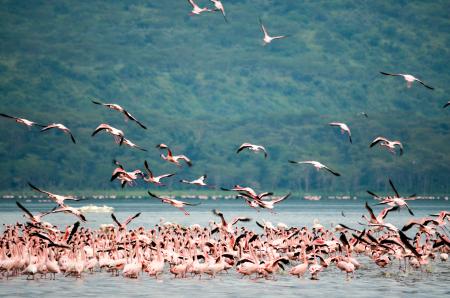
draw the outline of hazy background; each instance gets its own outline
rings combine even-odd
[[[145,158],[156,174],[176,171],[178,175],[168,181],[168,190],[189,188],[176,182],[181,178],[192,179],[207,172],[211,184],[229,186],[237,183],[255,187],[259,190],[289,190],[305,193],[363,193],[367,188],[379,193],[387,190],[387,178],[392,177],[401,193],[444,194],[450,191],[449,123],[450,109],[441,109],[449,99],[448,90],[450,55],[450,1],[223,1],[229,20],[228,25],[218,12],[189,17],[191,8],[186,1],[0,1],[0,112],[25,118],[45,124],[55,122],[64,124],[72,130],[78,142],[75,146],[67,136],[55,131],[40,133],[37,128],[29,129],[4,118],[0,119],[0,191],[28,189],[27,180],[45,189],[74,191],[119,189],[117,184],[108,182],[113,168],[111,161],[115,157],[129,170],[142,168]],[[114,144],[111,136],[101,133],[92,139],[90,135],[102,121],[123,130],[128,138],[149,151],[145,152]],[[161,160],[155,145],[162,142],[168,144],[176,154],[187,154],[195,164],[192,168],[178,168]],[[122,114],[91,104],[92,97],[122,105],[149,128],[145,131],[133,122],[125,122]],[[378,135],[403,141],[405,148],[404,156],[394,156],[381,147],[369,149],[368,145]],[[378,71],[411,73],[436,89],[429,90],[418,84],[407,90],[404,79],[381,76]],[[288,160],[319,160],[342,174],[339,178],[307,167],[288,164]],[[244,141],[266,146],[270,158],[246,152],[236,155],[235,150]],[[262,18],[271,35],[288,34],[292,36],[263,47],[258,17]],[[326,125],[332,121],[346,122],[353,131],[353,144],[335,128]],[[201,6],[210,5],[209,0],[198,1]],[[359,115],[364,110],[370,118]]]

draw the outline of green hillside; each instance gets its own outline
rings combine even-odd
[[[311,193],[387,191],[387,177],[392,177],[402,193],[448,193],[450,189],[449,123],[450,109],[441,109],[449,99],[448,90],[450,55],[450,1],[223,1],[229,22],[225,23],[219,12],[190,17],[188,1],[0,1],[0,112],[25,118],[41,123],[63,123],[72,130],[78,143],[73,145],[67,135],[53,131],[41,133],[36,127],[30,130],[5,118],[0,119],[0,191],[28,189],[26,180],[49,190],[119,189],[118,185],[109,182],[113,157],[122,162],[127,169],[143,168],[145,158],[157,174],[177,171],[178,175],[168,183],[168,189],[189,189],[176,181],[181,178],[192,179],[207,172],[211,184],[229,186],[237,183],[252,186],[262,191],[279,189]],[[103,121],[125,131],[126,137],[149,151],[145,152],[115,145],[111,136],[101,133],[92,138],[91,133]],[[157,143],[166,143],[178,154],[187,154],[193,161],[193,168],[179,168],[160,160]],[[90,100],[95,97],[122,105],[149,128],[145,131],[133,122],[125,122],[123,115],[92,104]],[[370,142],[378,135],[402,141],[406,150],[403,156],[394,156],[383,148],[369,148]],[[288,160],[319,160],[342,174],[340,178],[305,166],[289,164]],[[403,78],[382,76],[379,71],[413,74],[436,89],[430,91],[417,83],[408,89]],[[243,141],[264,145],[269,153],[269,158],[247,152],[236,155],[235,150]],[[258,16],[272,35],[289,34],[288,38],[263,46]],[[353,144],[335,128],[326,125],[331,121],[346,122],[352,130]],[[201,6],[210,5],[209,1],[201,0]],[[367,111],[368,119],[359,114]]]

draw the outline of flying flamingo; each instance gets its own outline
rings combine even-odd
[[[124,108],[117,104],[108,103],[104,103],[97,101],[92,100],[93,103],[95,104],[104,106],[113,110],[114,110],[118,111],[122,113],[127,117],[124,119],[128,120],[128,119],[135,122],[140,126],[145,129],[147,129],[147,128],[126,110]]]
[[[273,40],[278,39],[282,39],[288,37],[288,35],[274,36],[273,37],[268,34],[268,32],[262,22],[260,18],[259,17],[260,26],[262,31],[264,35],[263,40],[263,45],[266,45],[272,42]]]
[[[406,201],[413,200],[415,200],[415,194],[411,195],[407,198],[404,198],[400,196],[398,192],[391,179],[389,179],[389,183],[395,194],[395,196],[393,197],[388,197],[383,200],[379,203],[376,205],[386,204],[392,207],[397,206],[400,208],[404,207],[407,208],[409,213],[414,216],[413,212],[408,205]],[[378,196],[374,193],[370,191],[366,191],[370,194],[377,198],[381,198]]]
[[[103,124],[100,124],[94,131],[91,136],[93,137],[94,136],[99,132],[103,130],[104,130],[112,135],[113,135],[115,142],[121,145],[123,143],[124,139],[124,135],[123,131],[115,128],[107,124]]]
[[[418,82],[427,88],[433,90],[434,88],[430,86],[427,85],[423,82],[417,78],[409,74],[393,74],[384,72],[380,72],[381,74],[389,76],[402,76],[405,80],[407,83],[407,87],[410,88],[414,82]]]
[[[328,124],[331,126],[336,126],[340,128],[342,134],[347,133],[349,138],[350,143],[352,143],[351,132],[347,124],[338,122],[332,122]]]
[[[205,181],[206,181],[207,177],[207,175],[206,174],[194,180],[190,181],[183,179],[179,181],[182,183],[194,185],[201,186],[208,186]]]
[[[228,23],[228,20],[227,20],[224,7],[221,1],[219,0],[209,0],[213,3],[214,3],[215,8],[214,11],[220,11],[222,14],[226,23]]]
[[[136,148],[142,151],[147,151],[147,150],[137,145],[124,137],[123,138],[122,144],[128,146],[132,148]]]
[[[240,221],[244,222],[248,222],[251,221],[251,218],[245,217],[234,217],[231,222],[227,222],[224,217],[223,213],[216,209],[215,209],[211,211],[214,213],[212,214],[219,216],[221,219],[221,223],[220,228],[226,232],[231,233],[233,232],[233,225],[237,224]]]
[[[28,181],[28,185],[33,189],[39,192],[47,195],[50,199],[56,203],[61,207],[63,207],[65,206],[64,202],[65,200],[80,201],[80,199],[75,198],[72,196],[64,196],[51,193],[47,191],[42,190],[33,185],[29,182]]]
[[[12,116],[7,115],[2,113],[0,113],[0,116],[6,117],[7,118],[14,119],[16,123],[22,124],[30,128],[33,126],[45,127],[45,125],[42,125],[32,121],[28,120],[24,118],[20,118]]]
[[[212,12],[212,10],[208,8],[201,8],[193,1],[195,0],[188,0],[189,4],[192,6],[192,10],[190,14],[191,16],[195,15],[199,15],[204,12]]]
[[[384,223],[384,219],[390,211],[394,211],[398,209],[400,207],[396,206],[388,208],[384,208],[379,214],[378,216],[375,216],[373,211],[371,207],[369,206],[367,202],[366,201],[365,206],[368,211],[370,216],[370,218],[367,218],[364,214],[363,216],[367,221],[369,223],[379,224],[383,224]]]
[[[289,160],[290,163],[299,164],[310,164],[314,166],[317,170],[324,169],[328,171],[334,175],[336,176],[340,176],[340,174],[332,170],[326,166],[321,163],[317,161],[295,161]]]
[[[76,143],[76,141],[73,135],[70,130],[65,126],[62,124],[53,123],[53,124],[48,125],[41,129],[41,132],[48,131],[46,130],[53,129],[58,129],[62,131],[67,134],[69,134],[73,143]]]
[[[254,198],[250,196],[247,197],[252,198],[253,198],[255,203],[260,207],[262,208],[271,210],[274,209],[275,205],[276,204],[281,202],[288,198],[291,194],[292,193],[288,193],[288,194],[277,199],[274,199],[269,201],[265,201],[258,198]],[[246,194],[242,194],[242,195],[247,196]]]
[[[28,218],[32,223],[37,224],[41,223],[43,217],[51,213],[51,211],[41,213],[34,215],[20,203],[16,201],[16,205],[25,213],[24,216]]]
[[[120,231],[121,230],[127,230],[127,225],[134,219],[138,217],[141,213],[140,212],[132,216],[130,216],[122,223],[119,222],[115,216],[114,213],[111,213],[111,216],[115,223],[118,225]]]
[[[174,174],[166,174],[158,176],[154,176],[148,165],[147,161],[145,159],[144,165],[148,175],[148,177],[144,177],[144,181],[158,185],[165,185],[160,182],[161,179],[170,177],[176,175]]]
[[[391,153],[395,154],[395,146],[399,146],[400,151],[400,155],[404,154],[403,153],[403,146],[401,142],[399,141],[390,141],[387,139],[383,137],[379,136],[373,140],[369,147],[371,148],[376,145],[378,144],[387,148]]]
[[[242,150],[247,149],[255,152],[260,152],[260,151],[264,152],[264,156],[266,159],[268,155],[266,150],[263,146],[259,145],[256,145],[248,143],[243,143],[238,149],[236,152],[237,153],[241,152]]]
[[[60,213],[58,212],[68,213],[72,214],[78,217],[82,222],[86,222],[86,218],[85,217],[78,209],[68,206],[61,206],[57,208],[51,211],[53,212],[50,213]]]
[[[162,159],[166,160],[169,162],[176,164],[177,166],[181,166],[179,160],[184,160],[190,168],[191,165],[192,167],[192,163],[191,161],[187,156],[183,155],[173,155],[170,149],[167,145],[163,144],[158,144],[160,145],[155,146],[160,149],[167,149],[167,156],[166,156],[162,154],[160,155]]]
[[[201,204],[199,203],[195,204],[181,201],[174,199],[172,199],[168,197],[164,197],[158,196],[148,191],[148,193],[150,196],[158,199],[162,201],[161,202],[165,203],[177,208],[182,211],[183,211],[185,215],[189,215],[189,213],[183,208],[186,206],[196,206]]]

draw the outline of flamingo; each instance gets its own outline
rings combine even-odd
[[[26,216],[32,223],[37,224],[41,223],[43,217],[51,213],[51,211],[41,213],[33,215],[30,211],[23,206],[23,205],[16,201],[16,205],[25,213],[24,216]]]
[[[288,194],[277,199],[274,199],[269,201],[265,201],[258,199],[254,199],[254,200],[258,206],[262,208],[271,210],[274,209],[275,205],[276,204],[281,202],[288,198],[291,194],[292,193],[288,193]]]
[[[389,76],[400,76],[404,78],[404,79],[407,83],[407,88],[410,88],[414,82],[418,82],[427,88],[433,90],[434,88],[426,84],[417,78],[412,75],[408,74],[393,74],[384,72],[380,72],[381,74]]]
[[[207,186],[206,182],[207,176],[206,174],[205,174],[200,177],[194,180],[190,181],[183,179],[179,181],[182,183],[194,185],[201,186]]]
[[[220,217],[221,218],[221,222],[220,229],[228,233],[232,233],[233,229],[233,225],[237,224],[240,221],[244,222],[248,222],[251,221],[251,218],[245,217],[234,217],[231,222],[227,222],[224,217],[223,213],[216,209],[213,209],[212,211],[214,215],[216,215]]]
[[[215,8],[214,11],[220,11],[222,14],[226,23],[228,23],[228,21],[226,17],[226,15],[224,7],[221,1],[219,0],[209,0],[213,3],[214,3]]]
[[[212,12],[212,10],[208,8],[201,8],[193,1],[195,0],[188,0],[189,4],[192,6],[192,10],[190,14],[191,16],[195,15],[199,15],[204,12]]]
[[[278,39],[282,39],[288,37],[288,35],[273,36],[273,37],[268,34],[268,32],[262,22],[260,18],[259,17],[260,26],[262,31],[264,35],[263,40],[263,45],[266,45],[270,43],[274,40]]]
[[[75,198],[72,196],[64,196],[51,193],[47,191],[42,190],[38,188],[29,182],[28,181],[28,185],[34,190],[47,195],[51,200],[58,204],[58,206],[62,207],[66,206],[64,203],[64,201],[68,200],[75,201],[79,201],[82,199]]]
[[[177,208],[182,211],[183,211],[185,215],[189,215],[189,213],[183,208],[186,206],[196,206],[201,204],[199,203],[197,204],[180,201],[181,200],[172,199],[168,197],[164,197],[158,196],[148,191],[148,193],[150,196],[158,199],[162,201],[161,202],[165,203]]]
[[[383,137],[379,136],[373,140],[369,147],[371,148],[377,144],[380,144],[380,146],[383,146],[387,148],[391,153],[395,154],[395,146],[399,146],[400,151],[400,155],[404,154],[403,153],[403,146],[401,142],[397,140],[398,141],[390,141],[387,139]]]
[[[334,175],[337,176],[341,176],[340,174],[332,170],[323,164],[317,161],[297,161],[289,160],[290,163],[299,164],[310,164],[314,166],[317,170],[324,169],[328,171]]]
[[[132,148],[136,148],[142,151],[147,151],[147,150],[137,145],[124,137],[123,138],[122,144],[123,144]]]
[[[134,219],[140,216],[141,213],[140,212],[132,216],[130,216],[122,223],[119,222],[115,216],[114,213],[111,213],[111,216],[114,222],[118,225],[120,231],[121,230],[127,230],[127,225]]]
[[[190,168],[192,166],[192,162],[191,161],[187,156],[183,155],[173,155],[172,152],[168,146],[164,144],[160,144],[156,146],[156,147],[160,149],[167,149],[167,156],[166,156],[162,154],[160,155],[162,159],[166,160],[169,162],[176,164],[177,166],[181,166],[179,162],[179,160],[184,160]]]
[[[94,131],[91,136],[93,137],[94,136],[99,132],[103,130],[104,130],[112,135],[113,135],[115,142],[121,145],[123,143],[124,139],[124,135],[123,131],[115,128],[107,124],[103,123],[104,124],[100,124]]]
[[[408,231],[410,229],[415,225],[419,226],[419,231],[431,235],[436,233],[436,228],[434,227],[429,227],[427,226],[431,223],[437,226],[439,225],[439,222],[433,219],[427,218],[424,218],[420,219],[414,219],[410,220],[407,224],[405,224],[401,230],[404,232]]]
[[[170,177],[176,175],[174,174],[166,174],[158,176],[154,176],[152,172],[149,167],[148,163],[145,159],[144,164],[144,165],[148,175],[148,177],[144,177],[144,181],[158,185],[165,185],[161,183],[161,179]]]
[[[342,134],[347,133],[349,138],[350,143],[352,143],[351,132],[347,124],[338,122],[332,122],[328,124],[331,126],[336,126],[340,128]]]
[[[42,132],[52,129],[58,129],[62,131],[67,134],[69,134],[73,143],[76,144],[76,141],[72,133],[71,132],[67,127],[62,124],[57,123],[53,123],[53,124],[48,125],[42,128],[41,131]]]
[[[127,183],[132,186],[135,180],[139,177],[145,177],[144,173],[140,170],[138,169],[131,172],[126,171],[122,168],[116,168],[114,171],[110,181],[115,181],[113,180],[117,179],[121,181],[121,187],[124,188]]]
[[[370,217],[370,219],[368,218],[364,215],[363,216],[367,221],[369,223],[382,224],[384,223],[384,219],[390,211],[393,211],[398,209],[400,207],[396,206],[388,208],[384,208],[379,214],[378,216],[375,216],[373,211],[371,207],[369,206],[367,202],[366,201],[365,206],[369,213]]]
[[[86,222],[86,218],[85,217],[78,209],[68,206],[61,206],[57,208],[51,211],[53,212],[50,213],[60,213],[60,212],[73,214],[74,215],[78,217],[82,222]]]
[[[243,143],[238,149],[236,152],[237,153],[241,152],[242,150],[247,149],[255,152],[260,152],[260,151],[264,152],[264,156],[266,159],[268,155],[266,150],[263,146],[259,145],[256,145],[248,143]]]
[[[16,123],[22,124],[30,128],[33,126],[45,127],[45,125],[42,125],[32,121],[28,120],[24,118],[20,118],[8,115],[1,113],[0,112],[0,116],[12,119],[14,119]]]
[[[408,205],[406,201],[411,200],[415,200],[415,194],[412,195],[407,198],[404,198],[399,195],[399,193],[393,183],[391,179],[389,179],[389,183],[395,194],[395,196],[393,197],[387,197],[377,205],[386,204],[392,207],[397,206],[400,208],[404,207],[407,208],[409,213],[414,216],[413,212]],[[368,193],[378,198],[379,198],[377,195],[372,192],[368,191]]]
[[[92,100],[93,103],[95,104],[104,106],[113,110],[115,110],[124,114],[126,118],[125,117],[126,121],[128,119],[135,122],[140,126],[145,129],[147,129],[147,127],[145,126],[133,116],[126,110],[124,108],[117,104],[108,103],[104,103],[97,101]]]

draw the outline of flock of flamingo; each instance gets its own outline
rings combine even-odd
[[[7,279],[27,274],[27,279],[46,278],[56,279],[56,275],[81,277],[89,273],[108,271],[111,275],[137,279],[143,273],[158,278],[169,272],[176,278],[215,276],[226,274],[234,270],[237,274],[254,278],[273,278],[285,269],[291,276],[300,277],[309,274],[310,278],[317,279],[321,273],[336,267],[350,277],[362,266],[360,259],[370,260],[380,267],[394,266],[398,262],[399,270],[422,269],[431,262],[447,261],[450,243],[447,225],[450,212],[444,211],[420,219],[411,219],[401,229],[386,221],[387,216],[405,207],[413,217],[413,212],[407,202],[415,199],[415,195],[403,198],[389,178],[389,182],[394,194],[383,197],[368,191],[384,208],[377,216],[366,201],[367,214],[362,216],[366,221],[360,228],[339,224],[332,229],[328,229],[318,223],[311,227],[289,227],[283,224],[275,226],[269,222],[256,222],[261,231],[253,231],[246,227],[238,227],[238,222],[249,222],[250,218],[243,216],[227,220],[223,212],[214,209],[211,214],[221,220],[204,227],[197,224],[186,226],[173,223],[162,223],[150,229],[142,227],[128,230],[127,225],[141,214],[135,214],[120,222],[112,212],[112,220],[116,225],[108,224],[94,230],[80,226],[88,219],[77,209],[68,205],[67,201],[80,200],[75,197],[55,194],[28,183],[33,190],[49,197],[56,205],[53,209],[34,215],[21,202],[16,202],[28,221],[22,224],[6,225],[0,237],[0,276]],[[290,197],[290,193],[275,198],[272,192],[259,193],[250,187],[238,185],[220,188],[225,191],[235,192],[249,207],[259,210],[264,209],[274,213],[275,206]],[[151,170],[148,162],[144,161],[144,170],[127,171],[122,164],[114,159],[115,168],[111,176],[111,181],[118,180],[122,187],[135,184],[137,179],[156,185],[163,186],[163,179],[170,179],[175,173],[156,176]],[[111,134],[117,144],[148,151],[126,138],[124,132],[103,122],[92,132],[92,138],[101,132]],[[0,114],[28,127],[39,126],[42,132],[57,129],[69,135],[73,143],[77,141],[69,128],[62,124],[55,123],[44,125],[22,118]],[[167,144],[157,144],[157,150],[163,151],[161,158],[180,167],[184,165],[192,166],[192,160],[185,155],[174,155]],[[78,221],[63,230],[42,219],[54,213],[66,213],[77,217]],[[189,215],[184,207],[197,205],[148,191],[149,197],[170,205]],[[220,0],[211,0],[215,8],[200,7],[192,0],[188,0],[192,8],[191,15],[199,15],[206,12],[220,11],[227,22],[224,6]],[[396,155],[396,148],[403,154],[403,143],[378,136],[369,146],[381,145]],[[119,112],[143,128],[147,128],[129,112],[119,105],[92,100],[93,103]],[[289,160],[290,164],[310,164],[318,170],[324,169],[336,177],[342,174],[317,161],[299,161]],[[262,152],[267,159],[268,153],[264,146],[244,142],[237,150],[237,154],[247,150],[257,153]],[[409,89],[414,81],[430,89],[434,89],[412,75],[381,72],[384,76],[403,76]],[[201,187],[216,187],[206,184],[207,174],[193,180],[180,179],[180,182]],[[289,35],[270,36],[264,24],[259,19],[265,45]],[[349,142],[353,143],[350,129],[346,123],[332,122],[330,126],[337,127],[348,136]],[[414,228],[416,232],[412,238],[406,234]]]

